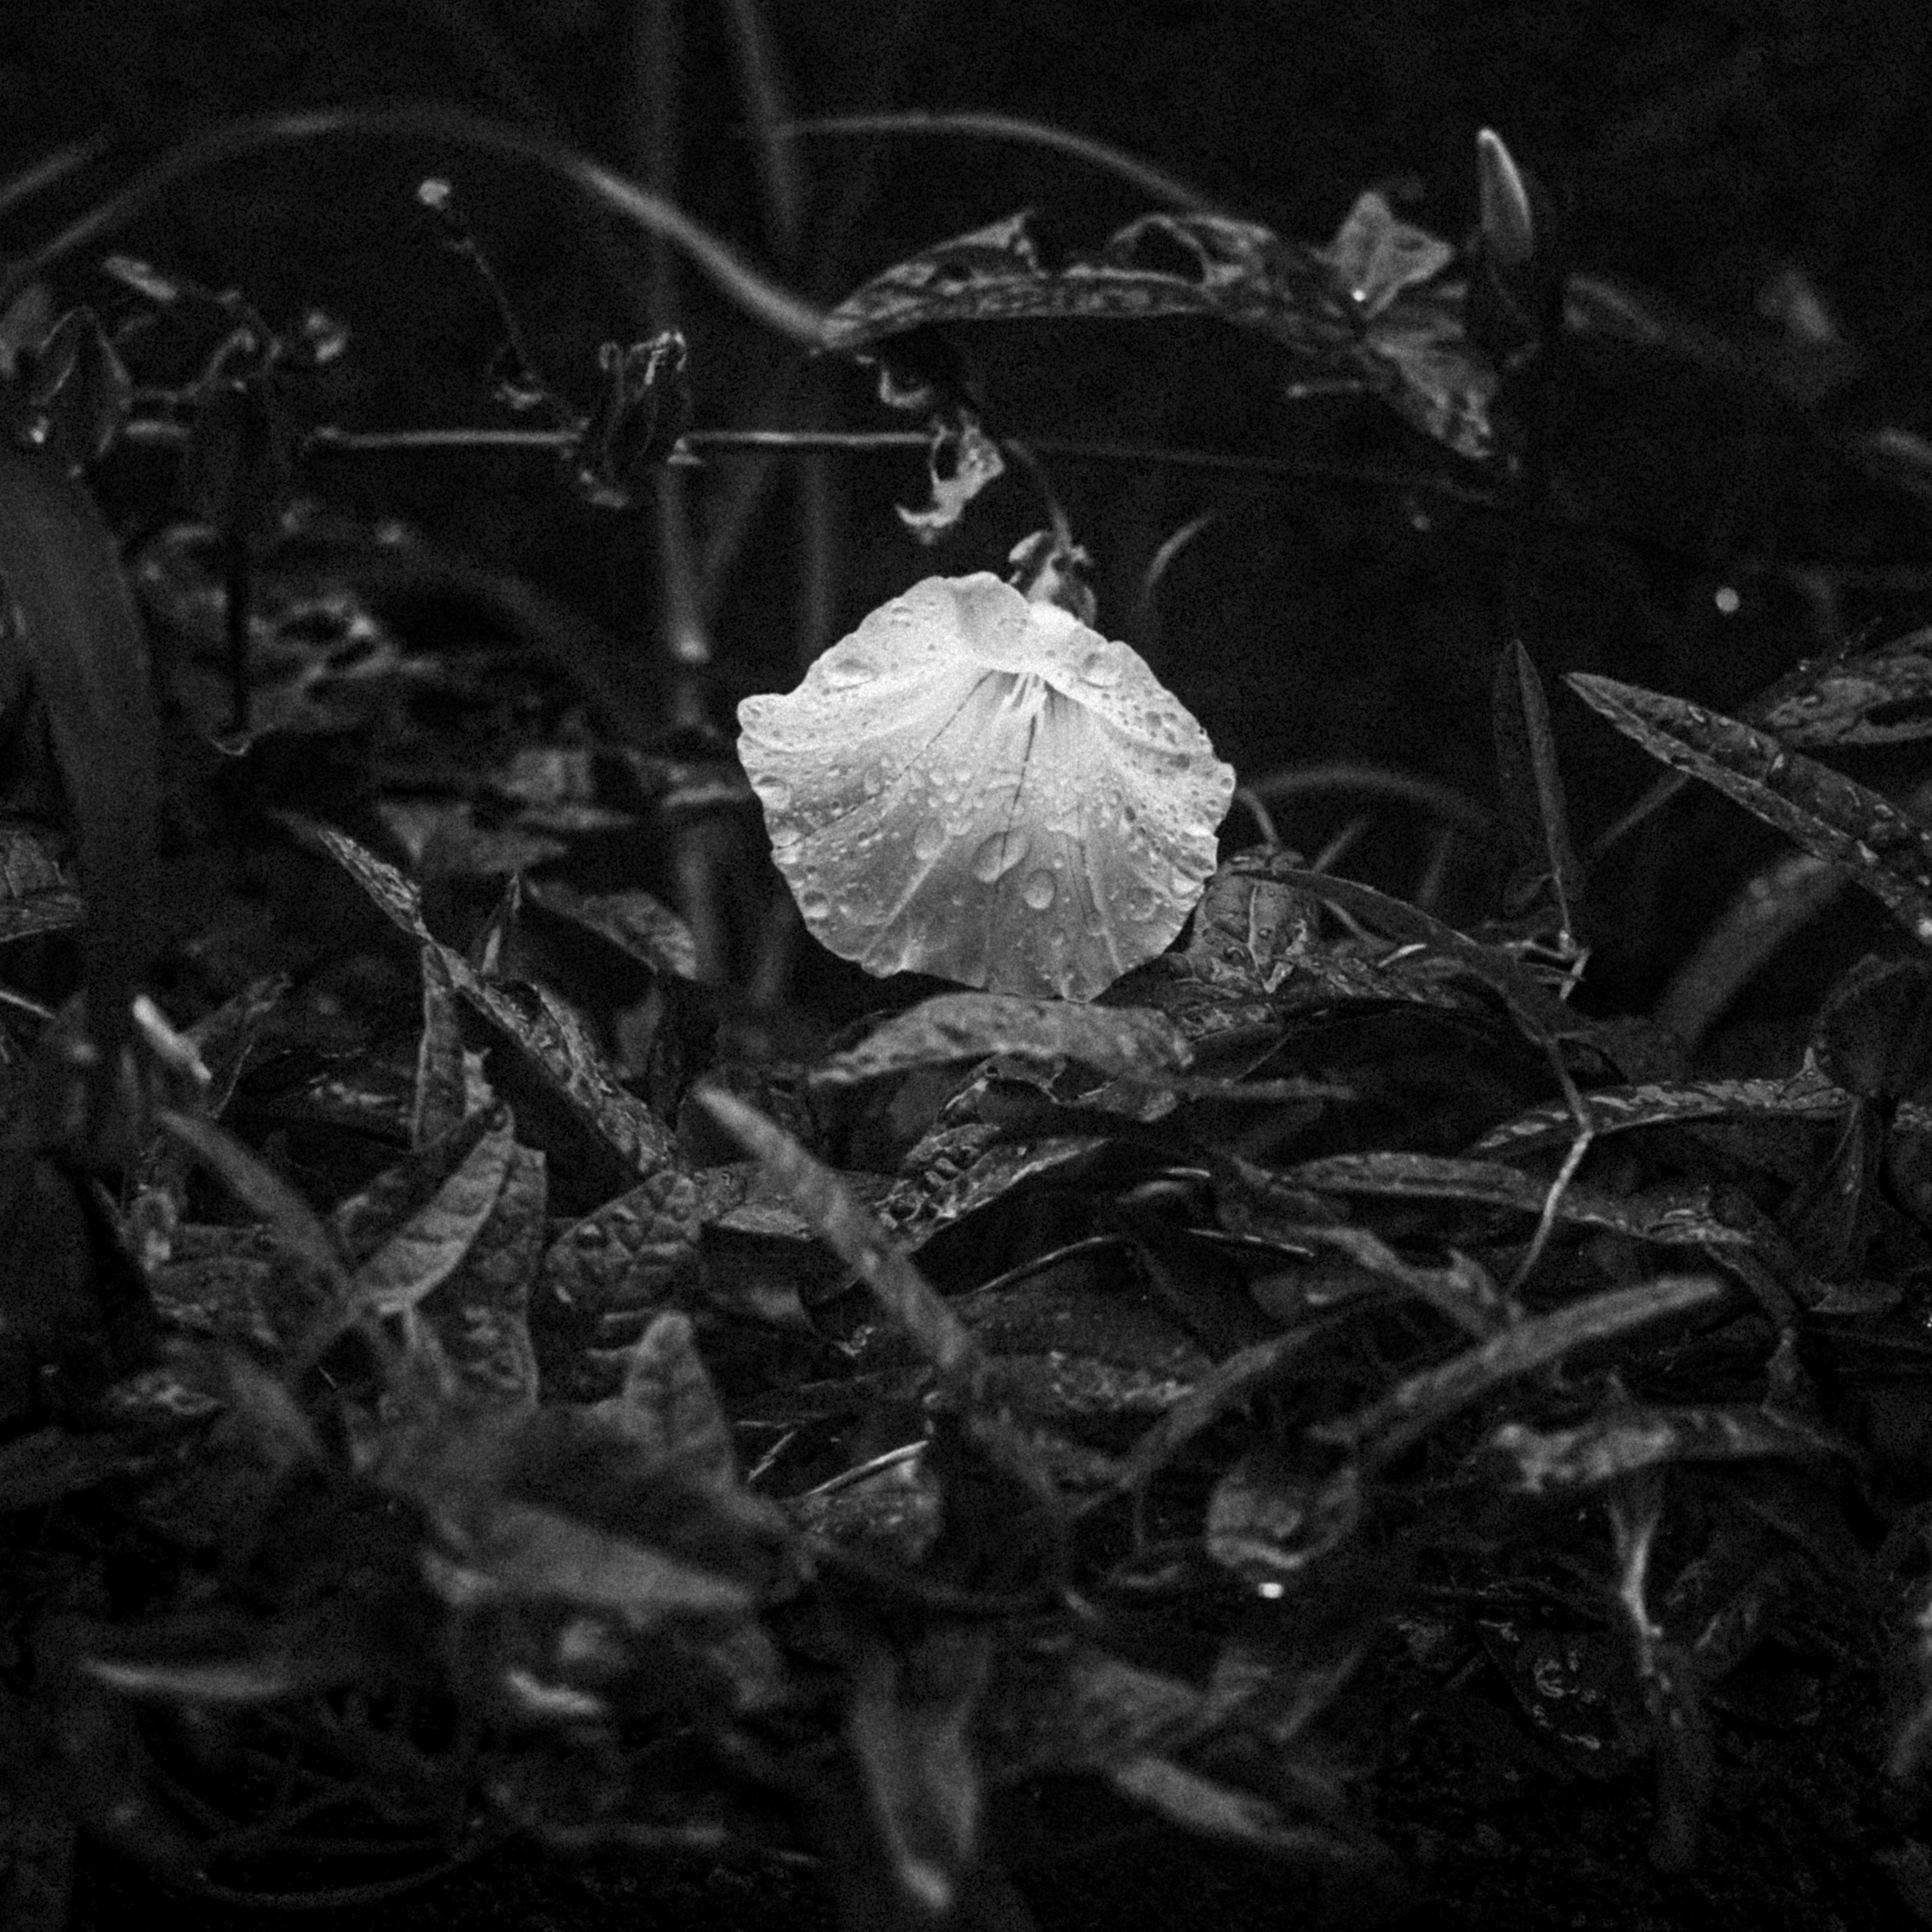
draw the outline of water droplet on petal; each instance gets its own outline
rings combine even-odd
[[[824,917],[830,910],[830,902],[828,896],[823,889],[816,886],[808,886],[800,890],[796,896],[800,911],[808,921]]]
[[[1046,911],[1052,904],[1056,894],[1056,882],[1051,872],[1042,869],[1034,872],[1024,883],[1022,896],[1026,904],[1035,910]]]
[[[1096,688],[1106,688],[1119,684],[1122,676],[1122,667],[1115,653],[1098,647],[1090,650],[1079,665],[1079,676],[1084,682]]]
[[[992,884],[1022,861],[1030,844],[1028,835],[1022,830],[1009,830],[990,836],[982,842],[974,854],[970,867],[975,878],[985,883]]]
[[[856,650],[838,647],[819,661],[824,682],[833,689],[850,689],[869,682],[878,675],[878,667],[874,662]]]

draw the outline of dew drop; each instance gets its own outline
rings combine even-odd
[[[992,883],[1021,862],[1027,852],[1030,842],[1028,834],[1022,831],[1010,830],[990,836],[982,842],[974,854],[970,867],[975,878],[985,883]]]
[[[1050,872],[1041,868],[1030,874],[1024,883],[1022,896],[1026,904],[1035,910],[1046,911],[1052,904],[1056,895],[1056,881]]]
[[[824,682],[832,689],[850,689],[872,681],[878,674],[878,666],[870,658],[856,650],[836,649],[819,661]]]
[[[913,841],[913,850],[916,859],[922,862],[928,862],[936,857],[948,842],[948,830],[943,820],[935,816],[922,820],[915,832]]]
[[[1080,678],[1088,685],[1100,688],[1110,688],[1120,683],[1123,673],[1118,658],[1113,652],[1097,647],[1089,651],[1078,668]]]
[[[830,901],[824,890],[816,886],[808,886],[797,893],[797,903],[801,914],[808,921],[823,919],[830,910]]]

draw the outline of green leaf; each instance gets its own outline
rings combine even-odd
[[[1044,1060],[1063,1057],[1107,1075],[1153,1081],[1189,1066],[1193,1058],[1191,1046],[1164,1016],[1148,1010],[988,993],[963,992],[938,995],[886,1021],[859,1044],[823,1062],[811,1076],[814,1084],[836,1088],[918,1069],[1006,1054]]]
[[[1921,943],[1932,945],[1932,833],[1881,795],[1797,752],[1767,732],[1687,701],[1595,676],[1573,673],[1567,680],[1581,697],[1661,762],[1699,777],[1782,832],[1813,856],[1844,868],[1853,880],[1878,898]]]

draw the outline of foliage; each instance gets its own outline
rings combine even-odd
[[[823,1872],[855,1923],[1003,1928],[1025,1922],[1029,1794],[1059,1787],[1277,1862],[1388,1913],[1425,1894],[1400,1781],[1430,1735],[1501,1750],[1532,1783],[1600,1781],[1640,1802],[1660,1870],[1690,1872],[1754,1739],[1881,1738],[1859,1850],[1908,1862],[1932,1728],[1919,1409],[1932,1378],[1932,647],[1847,637],[1716,707],[1558,664],[1532,598],[1494,638],[1492,808],[1382,771],[1363,788],[1441,812],[1447,828],[1415,878],[1354,878],[1285,843],[1297,778],[1233,775],[1193,719],[1112,634],[1041,452],[1051,423],[1016,434],[975,367],[1013,322],[1178,320],[1257,338],[1270,407],[1379,410],[1416,490],[1475,491],[1526,549],[1552,525],[1589,521],[1588,465],[1561,437],[1565,388],[1592,356],[1640,352],[1757,382],[1658,297],[1570,273],[1542,190],[1493,132],[1477,148],[1478,229],[1459,249],[1365,188],[1325,246],[1203,205],[1148,214],[1057,260],[1024,215],[920,248],[820,310],[645,188],[562,146],[446,110],[382,124],[547,169],[685,252],[788,355],[802,337],[922,426],[868,433],[930,454],[923,538],[965,541],[995,484],[1037,492],[1012,577],[931,577],[817,654],[794,700],[752,699],[728,741],[710,587],[686,514],[696,457],[734,446],[686,391],[704,370],[696,322],[606,341],[572,373],[544,368],[486,196],[440,177],[398,198],[481,290],[491,323],[490,391],[575,512],[658,560],[652,703],[620,648],[497,562],[354,508],[338,465],[381,454],[392,428],[338,418],[358,341],[318,310],[276,327],[236,294],[96,244],[220,154],[310,141],[357,119],[269,116],[185,148],[72,230],[24,250],[0,325],[0,1917],[58,1926],[79,1838],[210,1895],[285,1904],[401,1886],[518,1832],[568,1849],[792,1862]],[[1596,971],[1673,782],[1618,819],[1630,767],[1573,784],[1588,709],[1805,856],[1739,852],[1730,910],[1672,986],[1628,1002]],[[1802,919],[1847,880],[1898,922],[1833,957],[1781,1051],[1720,1063],[1703,1036]],[[882,678],[921,686],[879,783],[851,712],[819,701]],[[1064,703],[1027,792],[1035,734],[991,731],[1033,668],[995,647],[1019,637]],[[970,603],[935,684],[895,622]],[[786,882],[832,952],[898,978],[883,994],[801,951]],[[1910,496],[1909,447],[1834,430],[1834,462],[1892,451],[1881,488]],[[111,292],[56,314],[60,263],[85,254]],[[1162,743],[1104,737],[1130,698],[1162,711]],[[420,604],[464,599],[481,635],[420,625]],[[951,790],[909,814],[896,788],[942,764]],[[1091,921],[1046,918],[1058,878],[1085,884]],[[853,448],[755,424],[744,448]]]

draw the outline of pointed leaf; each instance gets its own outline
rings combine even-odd
[[[838,1088],[910,1070],[1004,1054],[1049,1059],[1062,1056],[1105,1074],[1151,1080],[1186,1069],[1193,1058],[1192,1047],[1162,1015],[1142,1009],[1090,1006],[996,994],[964,993],[937,996],[887,1020],[859,1044],[822,1063],[812,1075],[814,1084]]]
[[[1932,944],[1932,834],[1883,796],[1790,749],[1769,734],[1686,701],[1601,678],[1573,673],[1568,680],[1577,693],[1660,761],[1703,779],[1819,858],[1844,868],[1852,879],[1879,899],[1922,943]]]
[[[1541,675],[1520,639],[1507,646],[1498,664],[1493,694],[1492,727],[1505,821],[1521,855],[1541,868],[1550,882],[1564,934],[1577,934],[1583,877],[1570,839],[1568,809]]]
[[[338,860],[392,920],[416,939],[438,949],[449,981],[458,993],[513,1042],[545,1084],[562,1100],[620,1172],[647,1174],[678,1165],[668,1132],[648,1108],[624,1090],[568,1010],[542,987],[525,988],[487,977],[452,950],[436,942],[422,920],[418,891],[398,871],[334,829],[291,818],[298,831]]]
[[[78,834],[82,892],[88,909],[81,945],[90,994],[90,1022],[111,1078],[130,1032],[131,1004],[159,940],[152,844],[160,818],[158,727],[150,686],[147,646],[112,535],[87,491],[46,452],[20,448],[10,437],[0,437],[0,638],[16,633],[45,709]]]
[[[695,1097],[715,1120],[762,1163],[818,1234],[860,1278],[886,1315],[899,1324],[944,1381],[973,1393],[982,1384],[987,1371],[984,1357],[956,1314],[832,1172],[810,1157],[794,1138],[743,1102],[715,1088],[706,1088]]]

